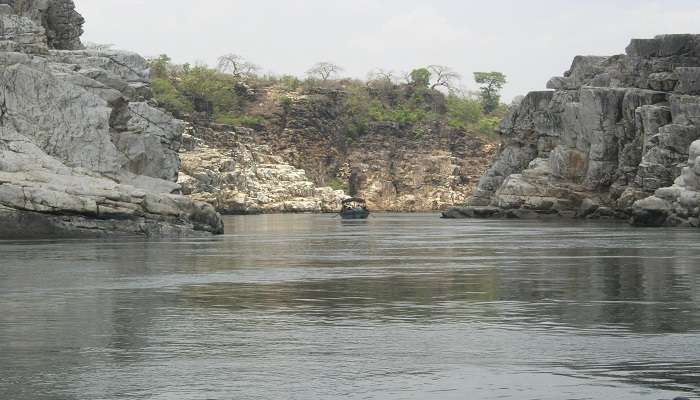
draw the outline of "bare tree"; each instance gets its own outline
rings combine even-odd
[[[451,90],[457,86],[457,84],[461,78],[461,76],[449,67],[438,65],[431,65],[427,68],[431,73],[433,84],[431,85],[431,89],[435,89],[439,87],[443,87],[449,90]]]
[[[393,71],[380,69],[372,71],[367,76],[366,87],[373,93],[382,97],[390,97],[394,91],[397,81]]]
[[[377,69],[372,71],[368,75],[368,81],[374,81],[394,83],[396,81],[396,77],[394,72],[390,70]]]
[[[335,64],[328,62],[320,62],[316,64],[311,68],[307,71],[307,75],[312,78],[320,79],[324,82],[333,77],[337,76],[343,69],[339,66]]]
[[[248,61],[242,56],[235,54],[228,54],[218,58],[218,70],[223,73],[229,73],[237,77],[248,77],[253,75],[260,70],[260,67]]]

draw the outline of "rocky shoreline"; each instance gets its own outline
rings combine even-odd
[[[668,35],[632,41],[625,54],[608,57],[578,56],[564,76],[551,79],[547,91],[530,92],[508,115],[499,127],[502,142],[496,159],[473,190],[476,178],[487,167],[493,147],[490,143],[443,126],[419,126],[409,133],[392,124],[370,124],[365,136],[349,140],[341,123],[344,103],[341,91],[319,89],[306,94],[285,96],[286,102],[266,96],[269,126],[262,131],[230,126],[187,125],[159,108],[152,95],[148,62],[130,51],[86,50],[80,42],[83,21],[72,0],[0,0],[0,238],[115,235],[166,236],[224,233],[221,215],[293,212],[336,212],[347,191],[365,197],[373,210],[412,211],[443,209],[448,205],[465,202],[442,213],[445,218],[567,218],[628,220],[636,226],[700,226],[700,35]]]
[[[212,206],[180,195],[180,186],[176,183],[180,165],[179,152],[184,124],[150,104],[151,93],[148,67],[145,59],[131,52],[84,50],[80,42],[83,19],[76,11],[72,0],[33,1],[29,0],[2,0],[0,4],[0,224],[0,238],[125,235],[162,236],[223,233],[223,222]]]
[[[178,182],[182,187],[183,193],[193,199],[211,204],[222,214],[233,215],[242,215],[280,213],[335,213],[340,211],[341,203],[347,196],[343,190],[335,190],[329,187],[319,187],[307,177],[306,172],[287,163],[268,146],[255,143],[253,130],[247,128],[224,126],[219,125],[214,127],[190,126],[185,136],[180,154],[182,161],[181,171]]]
[[[529,93],[518,107],[513,108],[499,128],[502,140],[498,158],[480,181],[477,190],[464,206],[451,208],[442,214],[447,218],[480,218],[497,217],[520,218],[562,217],[596,219],[627,219],[636,226],[700,226],[700,35],[665,35],[650,39],[634,39],[625,54],[609,57],[577,56],[570,70],[562,77],[553,78],[546,86],[554,90]]]

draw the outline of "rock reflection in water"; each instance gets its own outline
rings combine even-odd
[[[378,215],[363,223],[346,224],[329,216],[298,215],[230,218],[228,235],[220,239],[171,242],[4,242],[0,247],[0,398],[74,399],[374,398],[389,399],[464,398],[465,392],[484,398],[584,398],[655,399],[700,393],[700,289],[700,255],[694,230],[636,230],[620,225],[566,225],[503,221],[441,221],[430,215]]]

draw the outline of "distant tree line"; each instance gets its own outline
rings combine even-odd
[[[215,122],[259,128],[265,126],[267,114],[250,110],[262,92],[274,87],[285,93],[306,92],[315,88],[340,89],[347,93],[343,117],[349,137],[356,137],[367,133],[371,124],[378,122],[392,122],[406,128],[441,120],[453,128],[491,135],[507,109],[500,101],[500,93],[507,81],[505,75],[499,72],[476,72],[473,79],[481,86],[479,92],[470,92],[462,89],[463,84],[461,75],[447,66],[431,65],[403,73],[379,69],[371,72],[365,80],[340,78],[343,68],[331,62],[319,62],[309,68],[304,79],[289,75],[277,76],[261,74],[261,67],[236,54],[227,54],[219,58],[215,69],[201,64],[174,64],[166,54],[149,60],[155,97],[160,104],[177,116],[184,118],[195,113],[206,116]],[[282,96],[278,102],[283,111],[291,105],[290,98]]]

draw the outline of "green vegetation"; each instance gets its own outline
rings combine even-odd
[[[390,71],[377,70],[365,81],[336,78],[343,69],[329,62],[318,63],[307,72],[308,78],[303,80],[293,76],[262,76],[258,74],[259,67],[232,53],[220,58],[216,69],[201,65],[175,65],[166,54],[150,60],[154,95],[159,104],[180,118],[193,117],[196,112],[197,119],[206,118],[212,122],[261,130],[271,127],[283,128],[294,106],[295,98],[309,94],[340,92],[344,100],[337,113],[346,136],[351,141],[378,130],[399,133],[420,137],[434,126],[446,126],[452,129],[494,138],[494,130],[505,111],[505,106],[500,103],[500,91],[506,82],[505,75],[496,72],[475,74],[475,80],[482,85],[480,95],[466,94],[459,90],[460,76],[448,67],[436,65],[415,69],[404,76],[403,83]]]
[[[191,103],[176,87],[170,80],[156,77],[152,81],[152,87],[154,94],[161,106],[170,111],[177,116],[183,116],[193,111],[193,108]]]
[[[233,114],[219,114],[213,121],[220,124],[235,126],[241,126],[257,130],[263,129],[266,126],[267,120],[264,116],[260,115],[241,115],[237,116]]]
[[[497,110],[500,104],[500,91],[507,82],[506,76],[499,72],[476,72],[474,75],[476,83],[481,84],[481,100],[484,111],[487,114],[492,114]]]
[[[413,85],[416,87],[428,87],[430,84],[431,72],[426,68],[420,68],[414,70],[410,73],[411,83]]]
[[[497,138],[496,129],[500,123],[502,118],[500,117],[488,116],[490,117],[485,117],[481,119],[478,123],[477,129],[478,133],[484,136],[493,138]]]
[[[348,193],[349,185],[349,183],[338,178],[336,178],[326,181],[326,185],[334,190],[341,190],[346,193]]]
[[[447,100],[448,120],[449,125],[455,128],[469,129],[472,126],[479,123],[484,117],[482,106],[479,101],[468,97],[458,96],[453,94],[448,96]]]

